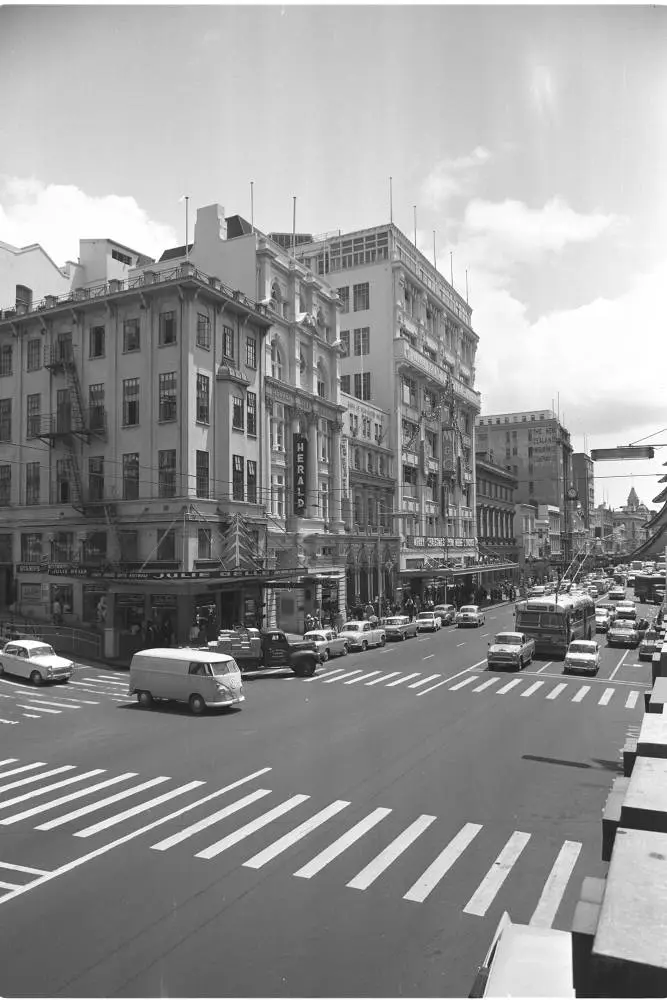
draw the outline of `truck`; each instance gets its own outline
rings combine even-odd
[[[242,672],[281,667],[289,667],[299,677],[312,676],[321,658],[315,643],[309,640],[296,640],[288,638],[285,632],[279,629],[237,628],[220,632],[217,640],[208,644],[208,648],[217,652],[232,655]]]

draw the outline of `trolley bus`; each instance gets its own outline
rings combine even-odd
[[[595,637],[595,602],[589,595],[563,595],[532,598],[517,603],[515,612],[516,630],[524,633],[535,640],[535,654],[564,658],[569,642],[575,639],[591,639]]]

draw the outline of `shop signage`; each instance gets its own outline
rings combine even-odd
[[[295,496],[295,508],[294,512],[296,516],[306,516],[306,488],[307,466],[307,437],[300,434],[294,434],[293,439]]]
[[[348,443],[346,438],[341,437],[340,445],[341,465],[341,482],[342,498],[346,500],[349,499],[349,468],[348,447]]]
[[[443,548],[460,547],[473,544],[474,540],[463,536],[440,537],[422,536],[406,536],[406,543],[408,548],[420,548],[424,547],[433,548]]]
[[[69,576],[103,580],[130,581],[155,581],[215,579],[265,578],[262,570],[245,570],[241,569],[227,570],[220,569],[191,571],[134,570],[126,571],[121,570],[115,571],[77,565],[50,564],[42,566],[38,564],[17,564],[17,572],[22,573],[43,573],[53,576]],[[270,575],[275,578],[281,572],[273,570]],[[285,571],[285,576],[293,577],[294,571]]]

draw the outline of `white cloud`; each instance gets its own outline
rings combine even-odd
[[[164,249],[177,243],[178,239],[172,227],[152,220],[133,197],[116,195],[92,196],[72,185],[45,184],[33,178],[0,177],[0,240],[19,247],[38,242],[60,266],[67,260],[78,260],[79,239],[94,238],[111,238],[137,251],[153,256],[159,255]]]
[[[442,160],[435,165],[422,183],[421,192],[421,201],[430,208],[438,208],[454,196],[463,194],[467,191],[474,177],[475,171],[489,160],[491,153],[485,148],[479,145],[469,154],[456,158]]]

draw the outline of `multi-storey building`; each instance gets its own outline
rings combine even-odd
[[[588,453],[572,453],[572,481],[578,495],[578,501],[584,526],[589,530],[592,526],[592,521],[595,509],[595,491],[594,464]]]
[[[628,495],[626,504],[617,510],[613,511],[613,524],[616,531],[618,544],[617,552],[628,555],[646,542],[648,534],[647,526],[652,517],[652,513],[647,506],[640,501],[633,486]]]
[[[295,248],[298,259],[337,288],[340,300],[341,390],[391,413],[390,442],[395,456],[394,527],[403,537],[398,569],[399,593],[408,589],[423,595],[446,575],[469,576],[478,559],[475,531],[474,434],[481,399],[474,387],[477,336],[471,326],[471,308],[396,226],[391,224],[301,243]]]
[[[519,549],[515,532],[515,507],[514,492],[516,488],[516,478],[507,470],[491,461],[487,454],[477,451],[475,458],[477,506],[477,537],[482,560],[496,565],[487,571],[485,583],[493,584],[504,579],[517,579]]]
[[[191,261],[159,266],[111,241],[82,241],[80,279],[75,291],[4,312],[0,320],[0,503],[4,508],[2,543],[16,567],[14,597],[20,614],[46,619],[57,597],[67,624],[95,623],[104,631],[106,656],[124,656],[137,642],[136,632],[149,620],[178,641],[187,641],[196,608],[215,608],[217,623],[256,622],[271,575],[266,557],[266,515],[261,488],[266,465],[262,427],[265,339],[273,324],[268,309],[195,268]],[[112,277],[119,262],[127,269],[127,278]]]

